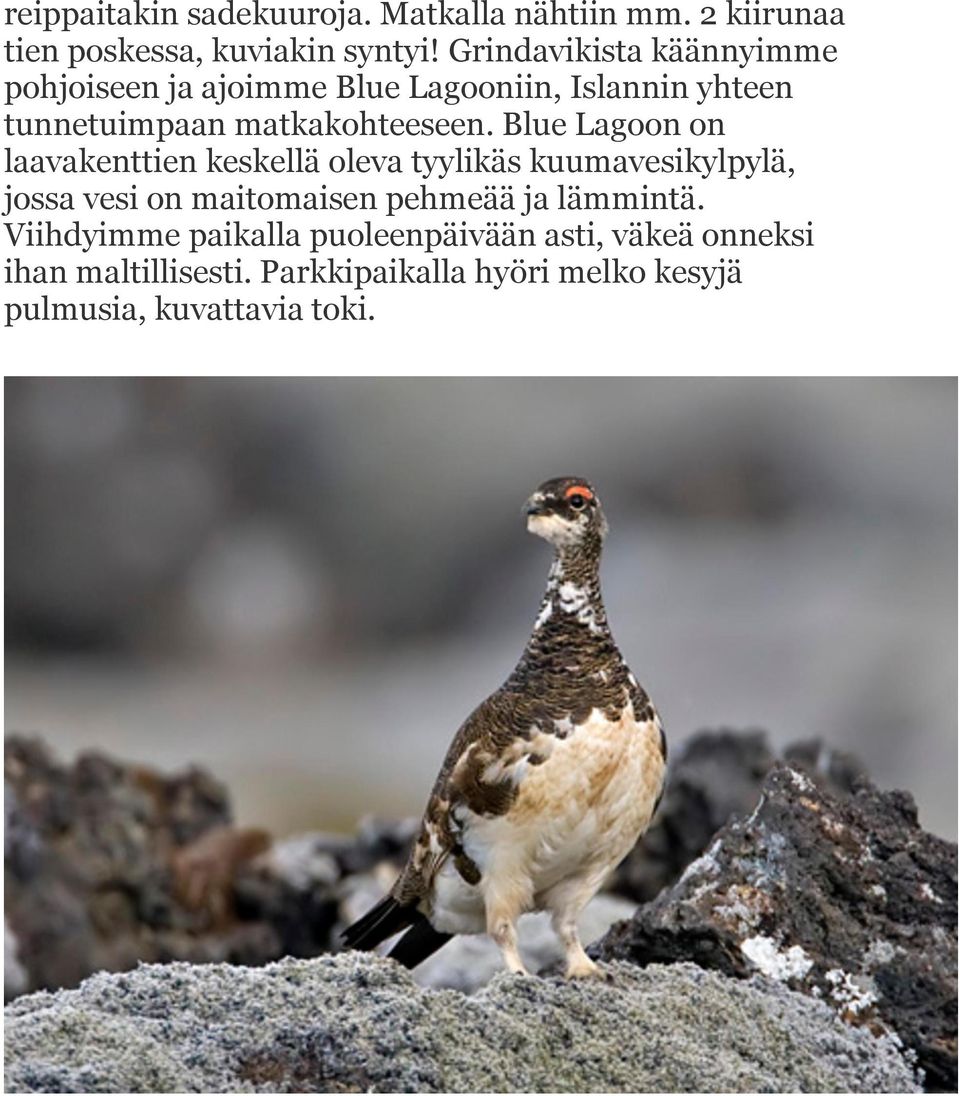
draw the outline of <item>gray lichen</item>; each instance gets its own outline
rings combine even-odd
[[[288,960],[260,969],[215,965],[143,966],[132,973],[95,975],[76,990],[23,996],[6,1009],[7,1090],[40,1092],[465,1091],[918,1091],[916,1079],[891,1040],[843,1025],[825,1005],[763,980],[737,981],[685,964],[640,969],[620,962],[608,966],[611,980],[576,983],[500,975],[474,996],[420,989],[405,970],[378,957],[351,953],[312,960]]]

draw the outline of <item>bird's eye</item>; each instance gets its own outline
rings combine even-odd
[[[576,494],[571,496],[568,500],[570,507],[576,510],[582,510],[586,505],[586,500],[584,496],[580,494]]]

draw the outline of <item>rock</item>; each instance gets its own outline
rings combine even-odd
[[[386,959],[353,953],[307,961],[288,960],[260,969],[213,965],[144,966],[132,973],[94,976],[77,990],[24,996],[5,1009],[6,1091],[96,1092],[262,1092],[679,1091],[918,1091],[915,1077],[890,1038],[847,1027],[824,1005],[766,981],[737,981],[688,965],[646,969],[614,963],[610,979],[576,983],[501,974],[474,996],[419,989],[405,970]]]
[[[731,822],[719,832],[705,854],[688,867],[678,882],[609,933],[592,951],[603,960],[624,959],[639,963],[689,961],[742,978],[759,972],[830,1004],[847,1022],[895,1032],[916,1055],[931,1087],[955,1092],[957,1079],[957,847],[920,829],[912,798],[904,792],[883,793],[862,780],[848,796],[827,792],[798,769],[778,764],[764,781],[760,803],[748,818]]]
[[[371,906],[392,883],[417,824],[366,819],[354,837],[312,833],[272,843],[264,832],[233,827],[226,792],[197,768],[169,776],[93,754],[82,755],[73,766],[59,766],[40,743],[12,737],[6,746],[6,996],[44,987],[74,986],[94,970],[126,970],[141,961],[234,962],[257,966],[285,956],[310,957],[338,947],[338,929]],[[789,769],[767,778],[763,800],[746,822],[726,825],[716,842],[674,887],[609,933],[598,947],[601,956],[640,962],[689,960],[743,977],[758,971],[825,999],[848,1019],[898,1033],[918,1055],[937,1085],[948,1083],[956,1068],[955,978],[956,940],[956,848],[920,831],[908,796],[882,796],[866,783],[855,763],[813,742],[786,751],[812,775]],[[699,735],[677,759],[659,830],[634,854],[632,891],[673,876],[712,834],[712,825],[752,803],[773,759],[762,735]],[[501,966],[496,949],[485,937],[453,940],[414,974],[421,985],[476,993]],[[560,956],[544,918],[532,916],[521,921],[521,943],[532,969],[549,970]],[[585,910],[582,932],[588,941],[634,910],[633,902],[603,894]]]
[[[830,747],[819,738],[796,742],[787,746],[784,752],[784,760],[793,767],[802,769],[819,786],[829,791],[846,794],[855,792],[863,782],[869,780],[869,774],[859,759],[850,754]]]
[[[704,730],[691,737],[671,759],[665,795],[651,829],[619,868],[608,888],[639,902],[651,901],[664,887],[676,881],[688,864],[701,855],[718,829],[735,817],[750,814],[759,799],[762,782],[776,760],[764,731]],[[803,770],[820,785],[839,792],[849,792],[855,781],[867,775],[857,760],[814,739],[787,746],[784,757]]]
[[[356,835],[351,838],[334,839],[329,846],[338,863],[343,874],[348,875],[369,871],[384,863],[392,864],[398,871],[403,866],[419,827],[419,818],[409,818],[398,821],[391,821],[366,815],[359,823]]]
[[[11,736],[5,743],[5,897],[8,947],[17,960],[16,977],[5,981],[6,996],[39,988],[71,987],[96,970],[125,970],[138,962],[178,959],[264,963],[288,953],[317,954],[329,946],[329,933],[336,918],[336,901],[329,888],[299,889],[260,861],[270,839],[263,831],[236,828],[231,824],[229,803],[223,787],[198,768],[168,777],[141,766],[123,764],[94,753],[81,755],[73,766],[59,765],[40,742]]]

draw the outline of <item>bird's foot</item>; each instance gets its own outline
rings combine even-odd
[[[584,954],[571,960],[568,964],[565,974],[566,979],[597,979],[605,981],[612,981],[612,974],[608,971],[601,968]]]
[[[504,954],[504,964],[507,972],[511,974],[524,977],[529,976],[529,972],[524,965],[522,960],[517,952]]]

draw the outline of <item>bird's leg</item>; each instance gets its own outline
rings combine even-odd
[[[493,920],[488,920],[488,932],[499,947],[507,969],[512,973],[524,975],[528,974],[519,952],[517,934],[515,922],[504,916],[494,916]]]
[[[524,868],[526,855],[523,846],[511,844],[498,848],[487,864],[484,875],[484,902],[487,932],[499,947],[508,971],[518,974],[528,974],[519,952],[516,924],[521,914],[531,908],[532,890]]]
[[[586,953],[580,940],[576,920],[576,914],[569,911],[555,911],[552,916],[552,925],[564,948],[567,964],[565,974],[566,978],[604,977],[603,973]]]
[[[542,908],[550,910],[552,926],[566,953],[566,978],[607,977],[586,953],[580,941],[577,920],[581,912],[599,888],[603,878],[603,872],[591,870],[582,875],[571,877],[557,884],[541,897]]]
[[[508,972],[524,975],[528,974],[519,952],[516,924],[519,913],[505,903],[488,902],[486,916],[488,933],[499,947]]]

